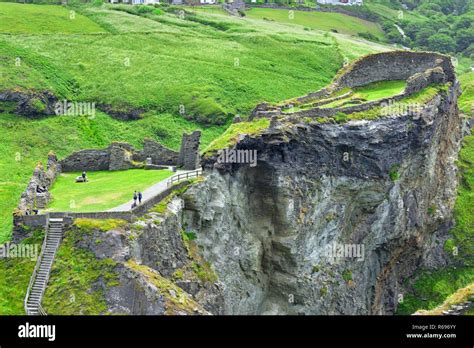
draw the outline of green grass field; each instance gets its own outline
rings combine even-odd
[[[61,32],[69,34],[80,33],[95,33],[106,32],[103,28],[89,19],[64,7],[59,6],[45,5],[37,6],[25,4],[13,3],[0,3],[0,33],[21,34],[19,33],[28,34],[32,33],[39,34],[45,34]]]
[[[88,172],[88,182],[84,183],[75,183],[75,178],[82,173],[63,173],[57,178],[50,191],[53,197],[48,207],[47,211],[93,212],[100,211],[104,211],[116,207],[129,201],[133,198],[133,191],[142,191],[174,174],[169,170],[156,170],[133,169],[129,170],[109,172],[109,171]]]
[[[308,28],[326,31],[334,30],[340,33],[357,36],[360,33],[369,33],[380,39],[383,39],[383,32],[376,24],[354,17],[338,13],[324,12],[311,12],[292,10],[280,10],[260,8],[253,8],[246,13],[248,17],[258,19],[263,19],[269,21],[273,21],[298,25]]]
[[[353,89],[353,94],[345,98],[326,104],[321,107],[328,108],[339,107],[343,105],[348,106],[351,104],[345,104],[355,99],[360,99],[364,101],[364,102],[368,102],[391,97],[403,92],[406,86],[406,80],[394,80],[392,81],[385,81],[375,82],[365,86],[359,87]]]
[[[386,98],[391,97],[400,93],[405,89],[406,85],[406,80],[393,80],[391,81],[384,81],[376,82],[369,84],[365,86],[354,88],[354,94],[356,97],[366,99],[367,101],[371,101]]]
[[[269,127],[270,122],[267,118],[263,118],[248,122],[242,122],[233,124],[218,138],[213,141],[203,152],[209,155],[216,153],[218,150],[223,149],[230,147],[236,143],[238,136],[243,134],[252,135],[256,135],[263,130]]]

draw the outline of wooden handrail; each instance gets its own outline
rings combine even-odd
[[[178,174],[177,174],[173,176],[168,179],[167,184],[168,187],[175,183],[180,181],[186,179],[186,180],[190,178],[202,176],[202,169],[197,169],[197,170],[189,172]]]

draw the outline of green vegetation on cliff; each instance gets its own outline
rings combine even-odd
[[[0,259],[0,315],[25,315],[24,305],[24,301],[31,276],[35,267],[36,261],[29,258],[7,258],[3,259]],[[19,245],[29,245],[37,248],[38,256],[41,250],[42,242],[44,234],[44,230],[36,230],[32,232],[32,236],[23,240]]]
[[[470,72],[472,73],[467,73],[460,76],[459,79],[461,83],[462,89],[463,91],[461,96],[458,101],[459,107],[461,111],[465,114],[469,116],[474,117],[474,72]]]
[[[443,303],[447,297],[453,294],[459,289],[469,285],[474,282],[474,269],[465,267],[463,268],[450,268],[434,271],[422,271],[416,274],[413,278],[409,279],[405,285],[411,289],[411,292],[403,295],[403,301],[398,305],[397,314],[404,315],[412,314],[418,310],[422,309],[429,310],[435,308]]]
[[[404,301],[398,307],[397,314],[411,314],[420,309],[429,310],[441,305],[446,298],[461,288],[474,283],[474,262],[473,258],[474,250],[474,134],[464,138],[463,147],[459,155],[458,166],[460,170],[460,181],[458,189],[458,194],[454,210],[455,225],[451,230],[452,237],[444,246],[445,252],[462,266],[443,269],[433,271],[421,270],[409,282],[408,286],[412,291],[404,297]]]
[[[457,252],[453,254],[453,248],[450,248],[454,258],[463,262],[474,268],[474,131],[473,134],[464,138],[463,147],[460,152],[457,164],[460,172],[460,178],[458,188],[458,195],[454,209],[455,225],[451,230],[453,238],[451,243]]]
[[[431,310],[421,310],[417,312],[417,314],[428,315],[442,315],[444,311],[451,309],[451,306],[459,304],[468,301],[474,300],[474,283],[472,283],[465,287],[458,289],[456,292],[449,296],[447,298],[443,303],[443,304]],[[472,312],[472,307],[471,310]]]
[[[109,259],[98,260],[91,251],[77,246],[77,242],[82,239],[84,233],[91,233],[91,229],[74,228],[66,232],[65,236],[57,252],[50,276],[50,280],[43,299],[43,307],[48,314],[74,315],[92,315],[105,314],[107,308],[104,295],[104,288],[117,285],[118,276],[114,271],[116,264],[113,260]]]
[[[81,231],[89,231],[96,230],[105,232],[114,229],[118,228],[127,224],[127,221],[119,219],[97,219],[83,218],[79,218],[74,220],[74,226],[78,227]]]
[[[52,6],[48,5],[34,6],[16,3],[1,3],[0,12],[0,32],[14,34],[27,34],[31,33],[40,34],[47,34],[61,32],[66,34],[89,33],[105,33],[103,28],[86,17],[60,6]]]
[[[246,122],[242,122],[233,124],[218,138],[213,141],[203,152],[206,154],[213,154],[220,149],[224,149],[236,144],[239,136],[246,134],[252,136],[258,135],[260,132],[269,127],[270,123],[268,119],[264,118],[260,118],[252,121]]]

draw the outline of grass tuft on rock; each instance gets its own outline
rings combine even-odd
[[[128,223],[126,220],[118,219],[97,219],[83,218],[79,218],[74,220],[74,226],[78,227],[81,231],[92,232],[93,230],[97,230],[105,232],[124,226]]]

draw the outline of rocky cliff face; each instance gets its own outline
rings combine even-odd
[[[68,229],[65,238],[77,253],[92,252],[95,261],[108,260],[113,266],[113,273],[116,278],[113,285],[107,285],[107,273],[102,270],[101,276],[89,286],[91,293],[100,290],[99,300],[103,298],[106,308],[101,314],[158,315],[193,315],[224,314],[223,292],[215,274],[202,257],[195,242],[186,235],[182,227],[183,199],[177,196],[161,206],[160,212],[151,210],[143,217],[130,224],[126,224],[106,232],[97,229],[97,227],[83,229],[73,226]],[[55,282],[57,273],[52,275],[51,284]],[[72,293],[79,291],[72,286]],[[63,260],[56,260],[59,264]]]
[[[244,138],[236,145],[236,149],[254,149],[258,151],[258,165],[253,168],[243,164],[219,164],[212,158],[205,163],[207,173],[205,182],[191,188],[184,196],[182,224],[186,229],[196,231],[204,258],[211,263],[224,287],[224,312],[228,314],[392,314],[403,295],[402,281],[424,262],[426,267],[445,263],[442,250],[444,234],[449,226],[455,197],[456,177],[455,161],[460,144],[462,124],[456,105],[459,86],[455,85],[437,95],[419,115],[381,118],[373,121],[351,121],[343,125],[308,123],[290,124],[280,123],[257,138]]]
[[[257,150],[258,165],[220,162],[216,156],[204,158],[205,179],[161,203],[142,218],[126,227],[121,238],[109,231],[111,238],[96,246],[94,234],[86,248],[94,251],[96,258],[110,257],[119,263],[119,285],[108,290],[105,295],[109,311],[113,313],[160,314],[393,314],[404,295],[403,280],[411,276],[418,267],[433,268],[450,263],[442,248],[451,224],[457,179],[455,162],[465,127],[456,107],[460,87],[454,77],[418,110],[410,115],[396,114],[365,120],[351,120],[343,124],[301,119],[293,116],[273,118],[269,128],[256,136],[241,136],[234,150]],[[447,65],[445,73],[451,77],[452,68]]]

